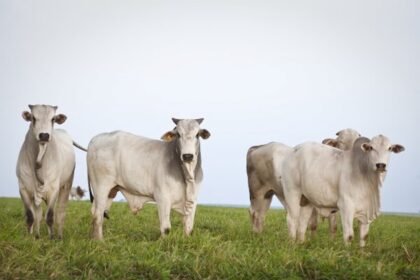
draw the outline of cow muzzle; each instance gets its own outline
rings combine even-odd
[[[48,142],[50,138],[50,134],[48,133],[39,133],[38,137],[40,142]]]
[[[377,163],[376,166],[376,171],[382,173],[382,172],[386,172],[386,164],[384,163]]]
[[[192,154],[183,154],[182,157],[183,162],[187,163],[191,163],[193,161],[194,157],[194,155]]]

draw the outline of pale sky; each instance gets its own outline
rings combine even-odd
[[[205,117],[202,127],[213,133],[210,138],[202,142],[204,178],[198,203],[249,205],[249,198],[245,165],[246,151],[250,146],[275,141],[293,146],[306,141],[321,141],[344,128],[353,128],[369,138],[384,133],[391,141],[405,146],[406,152],[391,155],[389,171],[382,190],[382,211],[420,212],[420,134],[419,130],[420,112],[420,1],[395,0],[359,1],[227,1],[102,1],[46,1],[0,0],[0,121],[2,132],[0,151],[0,196],[19,196],[15,167],[19,151],[28,127],[21,115],[29,103],[59,105],[58,112],[66,114],[69,119],[61,126],[80,144],[87,146],[91,138],[101,132],[123,130],[156,139],[173,127],[170,117],[187,118]],[[77,164],[74,184],[87,189],[85,153],[76,150]]]

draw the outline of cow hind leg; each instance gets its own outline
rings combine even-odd
[[[104,213],[106,209],[108,198],[109,190],[113,187],[109,188],[98,188],[100,191],[96,193],[95,192],[95,196],[93,210],[92,231],[92,235],[93,239],[99,240],[103,240],[103,227]]]
[[[71,188],[71,184],[68,184],[61,188],[59,193],[56,210],[56,214],[58,230],[58,238],[61,239],[63,238],[63,230],[66,213],[66,207],[69,199],[69,195]]]
[[[333,238],[335,238],[337,230],[337,224],[336,217],[336,213],[332,213],[329,217],[328,219],[329,225],[330,236]]]
[[[318,213],[314,207],[313,210],[309,220],[309,226],[311,231],[311,235],[313,236],[317,235],[316,234],[318,223]]]
[[[289,235],[292,240],[296,240],[297,231],[300,212],[300,202],[301,194],[298,192],[292,192],[288,193],[285,193],[285,198],[287,214],[286,219],[287,217],[287,223],[288,227]]]
[[[299,242],[303,242],[305,239],[305,234],[307,229],[308,223],[314,212],[314,209],[312,205],[309,204],[301,208],[300,211],[298,227],[297,231],[298,233],[298,240]]]

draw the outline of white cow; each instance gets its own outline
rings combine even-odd
[[[117,191],[121,191],[127,200],[133,213],[137,213],[143,206],[144,202],[153,201],[157,204],[160,222],[160,230],[162,235],[168,234],[171,227],[170,220],[170,211],[173,209],[184,215],[184,231],[188,235],[192,232],[196,208],[199,185],[203,178],[203,174],[201,166],[200,137],[206,139],[210,137],[210,133],[206,129],[199,129],[203,119],[189,120],[172,119],[177,127],[161,136],[163,141],[147,138],[120,131],[101,134],[93,138],[89,144],[87,156],[88,174],[91,190],[94,196],[92,208],[93,222],[93,239],[103,239],[102,225],[104,213],[108,210]]]
[[[266,213],[270,206],[274,194],[285,207],[284,193],[281,180],[282,174],[282,164],[287,155],[294,149],[281,143],[272,142],[267,144],[258,146],[254,146],[249,149],[247,155],[247,168],[248,184],[251,204],[249,212],[254,233],[262,231]],[[354,142],[360,135],[356,130],[347,128],[336,133],[337,139],[326,138],[322,143],[345,150],[350,149]],[[309,223],[313,233],[317,227],[317,222],[318,214],[314,208],[313,214]],[[334,235],[336,230],[335,214],[329,216],[330,232]]]
[[[54,123],[60,124],[64,123],[67,117],[62,114],[56,115],[57,106],[41,105],[29,105],[31,112],[25,111],[22,114],[25,121],[30,122],[30,126],[19,154],[16,171],[19,183],[19,191],[25,207],[28,230],[32,234],[35,227],[35,237],[39,239],[39,233],[40,223],[42,219],[42,209],[40,205],[43,199],[47,203],[46,221],[48,228],[50,238],[54,238],[54,233],[53,229],[54,221],[58,223],[58,238],[62,238],[65,210],[72,184],[75,166],[75,157],[73,145],[83,149],[73,141],[66,131],[53,128]],[[56,211],[56,216],[54,219],[54,211]],[[55,210],[54,209],[56,202],[58,202]]]
[[[284,190],[287,209],[287,219],[290,237],[296,239],[296,234],[300,241],[304,241],[306,228],[314,207],[324,216],[339,209],[341,214],[342,220],[344,240],[347,245],[353,238],[353,218],[360,220],[360,247],[365,246],[370,223],[379,215],[380,205],[380,190],[391,152],[398,153],[404,151],[404,147],[400,145],[391,145],[389,139],[384,136],[380,135],[370,140],[364,137],[359,138],[355,141],[352,150],[344,151],[317,143],[305,143],[296,147],[293,152],[285,160],[283,165],[284,177]]]

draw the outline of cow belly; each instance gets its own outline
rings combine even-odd
[[[329,208],[333,209],[337,207],[338,198],[338,194],[336,190],[332,186],[327,183],[323,182],[319,182],[313,181],[313,184],[305,184],[302,189],[302,194],[314,205],[319,208]]]

